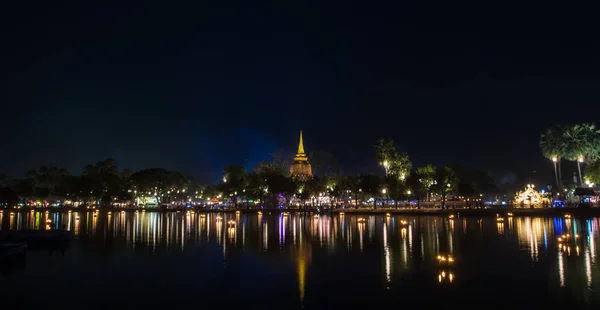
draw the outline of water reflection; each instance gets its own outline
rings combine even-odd
[[[347,259],[365,258],[372,253],[378,253],[379,262],[371,263],[380,270],[382,288],[389,290],[405,284],[405,275],[416,272],[441,285],[457,285],[457,279],[464,279],[464,274],[477,267],[471,262],[486,262],[481,268],[494,268],[504,262],[527,260],[528,264],[518,267],[547,266],[553,276],[548,279],[550,288],[571,287],[582,293],[582,299],[599,298],[584,293],[598,286],[598,269],[596,262],[599,218],[582,219],[568,217],[546,218],[516,217],[494,218],[421,216],[409,217],[383,215],[379,216],[328,215],[275,213],[199,213],[191,211],[163,213],[114,211],[110,212],[87,211],[81,212],[0,212],[0,228],[50,230],[50,222],[71,231],[78,240],[124,240],[126,248],[132,250],[147,249],[153,252],[163,250],[182,252],[205,244],[213,244],[221,248],[223,259],[240,251],[252,251],[266,255],[283,252],[288,253],[295,266],[300,300],[305,300],[315,253],[323,249],[329,255],[359,255]]]
[[[386,221],[383,225],[383,244],[384,252],[385,268],[385,272],[386,288],[390,289],[389,285],[391,284],[391,254],[389,241],[388,236],[388,230],[389,216]]]

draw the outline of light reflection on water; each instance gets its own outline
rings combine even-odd
[[[520,269],[538,265],[548,267],[548,291],[571,287],[571,294],[580,295],[577,299],[588,305],[600,299],[593,289],[598,286],[598,268],[596,264],[599,218],[577,219],[526,217],[509,217],[504,219],[471,217],[399,216],[372,215],[361,218],[351,215],[327,215],[275,213],[213,213],[179,212],[160,213],[156,212],[91,211],[87,212],[9,212],[0,213],[0,224],[11,229],[49,229],[49,222],[72,231],[78,243],[88,240],[124,240],[127,249],[145,248],[152,252],[163,250],[180,252],[211,244],[219,246],[223,259],[239,251],[262,253],[287,252],[295,267],[300,302],[305,299],[311,282],[307,276],[314,262],[313,252],[325,250],[328,256],[339,256],[351,260],[373,252],[380,259],[371,261],[372,266],[361,266],[357,268],[379,266],[381,288],[387,290],[404,285],[407,273],[426,278],[440,285],[467,285],[468,279],[461,279],[461,273],[467,275],[472,268],[495,268],[494,262],[487,266],[470,265],[462,263],[492,252],[497,264],[514,263]],[[454,263],[441,263],[438,258],[440,254],[457,259]],[[566,234],[577,237],[559,243],[558,238]],[[519,273],[513,276],[518,281]]]

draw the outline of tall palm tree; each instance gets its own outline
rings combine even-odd
[[[557,187],[560,191],[562,187],[562,176],[560,166],[561,159],[565,157],[566,154],[565,149],[566,144],[564,135],[566,128],[562,125],[554,125],[547,128],[540,136],[539,145],[544,156],[553,162]]]
[[[380,165],[384,166],[386,176],[387,176],[392,163],[392,159],[395,157],[396,151],[393,140],[390,138],[380,138],[374,146],[375,150],[375,158],[379,163]]]
[[[580,125],[583,127],[583,132],[585,133],[587,144],[587,151],[585,155],[586,157],[586,162],[590,162],[595,161],[600,153],[600,129],[597,128],[595,124],[591,123],[584,123]]]
[[[583,180],[581,170],[581,164],[586,160],[594,160],[597,156],[598,152],[600,149],[600,132],[594,124],[586,123],[582,124],[577,124],[570,127],[564,132],[566,157],[569,160],[577,161],[580,187],[583,183]]]
[[[579,175],[579,179],[580,185],[582,182],[581,169],[580,165],[583,161],[583,157],[587,150],[584,128],[577,124],[570,127],[564,132],[565,140],[565,149],[566,153],[565,155],[566,159],[572,161],[576,161],[578,169]]]

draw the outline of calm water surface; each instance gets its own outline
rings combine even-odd
[[[523,308],[598,308],[600,304],[598,257],[598,218],[550,218],[510,217],[499,223],[494,217],[485,217],[383,216],[273,214],[118,212],[30,212],[12,213],[4,211],[0,216],[3,229],[47,229],[48,218],[74,232],[75,238],[64,255],[42,251],[28,251],[23,264],[5,264],[0,279],[0,294],[3,305],[20,305],[26,308],[41,307],[79,308],[163,306],[226,309],[249,307],[295,309],[402,307]],[[449,256],[454,258],[453,264],[439,263],[438,256]],[[569,234],[561,243],[557,238]]]

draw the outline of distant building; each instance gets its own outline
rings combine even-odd
[[[304,150],[303,141],[302,131],[300,131],[300,136],[297,154],[294,159],[294,163],[290,167],[290,174],[294,177],[298,178],[302,180],[306,180],[312,177],[312,171],[311,166],[308,160],[308,158]]]

